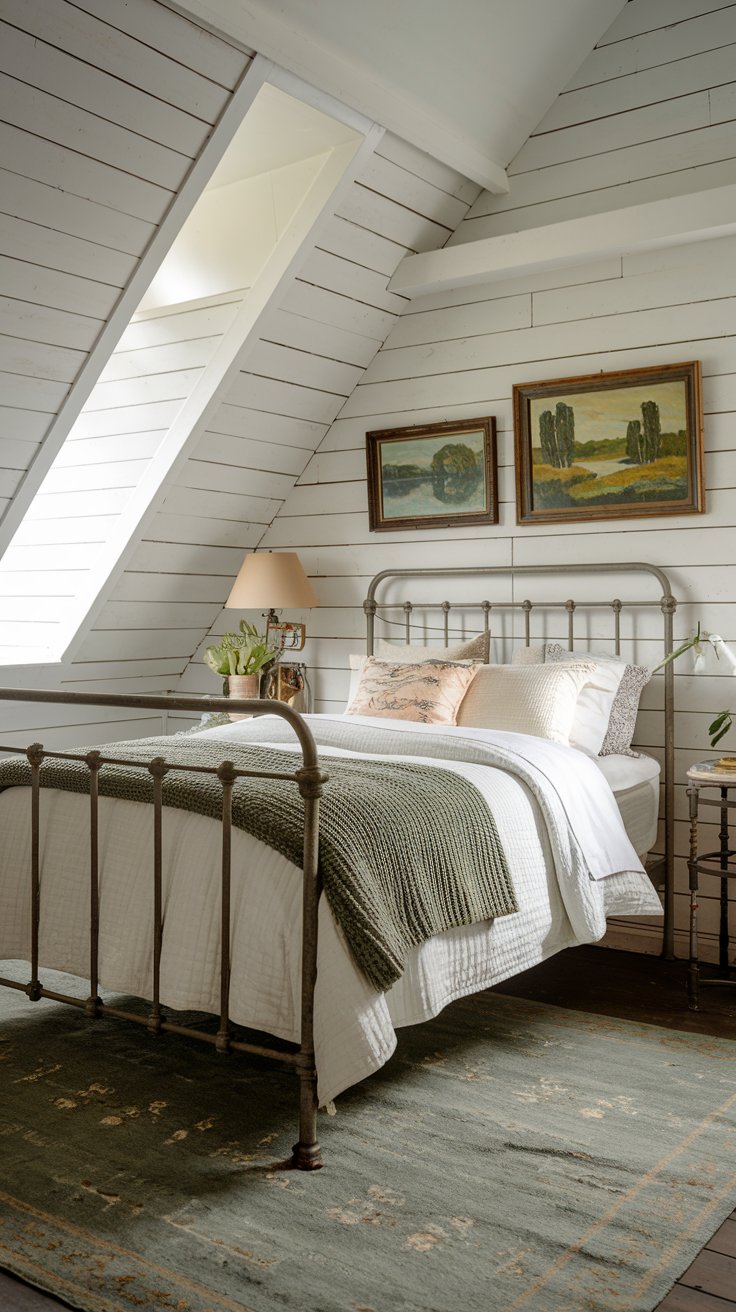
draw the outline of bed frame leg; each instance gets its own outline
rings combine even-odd
[[[294,1168],[302,1170],[319,1170],[323,1165],[320,1145],[317,1138],[317,1079],[313,1059],[303,1058],[298,1067],[300,1087],[299,1141],[292,1148],[292,1164]]]

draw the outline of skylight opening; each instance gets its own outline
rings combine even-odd
[[[254,286],[267,297],[261,278],[281,240],[298,219],[300,207],[333,152],[362,140],[362,134],[269,84],[263,84],[204,191],[181,228],[56,457],[0,563],[0,596],[5,614],[0,625],[0,664],[14,665],[59,662],[94,607],[136,529],[155,491],[154,468],[163,470],[173,425],[191,401]]]

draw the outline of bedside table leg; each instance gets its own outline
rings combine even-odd
[[[698,871],[697,866],[698,840],[698,807],[699,789],[691,783],[687,789],[689,804],[690,830],[690,842],[688,868],[689,872],[690,906],[689,937],[689,959],[687,985],[688,989],[688,1005],[691,1010],[699,1010],[699,974],[697,920]]]
[[[729,859],[728,796],[727,788],[721,788],[721,823],[719,832],[720,850],[720,862],[721,868],[724,872],[720,882],[719,956],[719,971],[722,978],[729,979],[729,889],[727,876]]]

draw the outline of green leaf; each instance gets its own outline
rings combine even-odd
[[[701,626],[699,621],[695,635],[666,656],[660,664],[656,666],[653,672],[657,672],[678,658],[690,649],[699,647],[701,639]]]
[[[726,710],[719,714],[709,727],[709,731],[711,746],[715,747],[732,727],[732,716],[730,711]]]

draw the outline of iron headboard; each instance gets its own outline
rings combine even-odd
[[[412,616],[415,609],[438,609],[442,612],[445,643],[449,640],[450,614],[453,609],[464,612],[481,611],[484,631],[488,631],[490,611],[521,611],[524,622],[523,642],[529,646],[531,635],[531,616],[535,608],[543,612],[562,610],[567,612],[567,639],[570,650],[574,647],[576,611],[610,611],[613,616],[613,643],[616,654],[620,654],[622,610],[629,608],[658,606],[662,614],[663,636],[662,658],[673,651],[673,623],[677,604],[666,573],[657,566],[640,562],[627,563],[523,566],[482,566],[383,570],[371,580],[363,607],[366,617],[367,654],[373,655],[376,617],[379,611],[403,611],[406,643],[410,642]],[[375,596],[384,583],[398,579],[415,580],[437,577],[456,579],[467,577],[514,580],[526,577],[554,576],[563,584],[569,575],[644,574],[655,577],[663,592],[659,601],[577,601],[569,598],[557,601],[510,600],[491,603],[487,601],[419,602],[406,600],[379,602]],[[671,661],[664,669],[664,857],[648,869],[651,876],[663,880],[664,899],[663,957],[674,958],[674,670]]]

